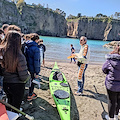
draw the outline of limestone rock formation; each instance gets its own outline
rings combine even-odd
[[[23,9],[19,12],[16,6],[13,2],[9,2],[6,0],[0,0],[0,26],[5,23],[18,25],[22,30],[22,32],[27,33],[36,32],[42,35],[47,35],[56,36],[65,37],[67,34],[67,23],[65,17],[59,14],[49,10],[47,8],[39,7],[34,7],[30,5],[25,4],[22,8]]]
[[[85,35],[88,39],[103,40],[120,40],[120,34],[119,36],[120,30],[120,20],[105,21],[104,19],[102,20],[98,18],[99,19],[93,18],[81,18],[77,20],[72,19],[74,20],[71,20],[73,21],[67,22],[68,28],[67,32],[67,36],[75,37],[78,38],[83,35],[84,37]]]
[[[117,44],[120,44],[120,41],[113,41],[108,43],[104,45],[102,46],[104,47],[114,49]]]

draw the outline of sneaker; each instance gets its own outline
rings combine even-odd
[[[32,95],[32,99],[36,99],[37,97],[37,96],[34,92]]]
[[[81,92],[75,92],[74,94],[78,96],[82,96],[84,94]]]
[[[114,120],[119,120],[118,117],[118,115],[114,115]]]
[[[107,115],[105,115],[105,119],[108,120],[109,120],[109,116]]]
[[[32,95],[33,96],[28,96],[27,101],[30,101],[37,98],[37,96],[34,92]]]
[[[107,115],[105,115],[105,119],[108,120],[114,120],[114,118],[111,118]]]
[[[120,115],[120,109],[118,115],[119,117]]]

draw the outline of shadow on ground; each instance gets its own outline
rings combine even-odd
[[[37,99],[33,100],[31,101],[33,102],[28,102],[24,100],[25,102],[24,106],[23,104],[22,107],[23,108],[25,113],[27,113],[31,116],[34,116],[35,120],[60,120],[59,114],[58,113],[56,107],[51,106],[51,104],[45,100],[39,97]],[[26,118],[22,116],[23,117],[21,117],[17,120],[29,120],[27,119]]]
[[[106,111],[102,102],[107,103],[107,96],[104,94],[100,94],[97,90],[96,86],[94,84],[93,86],[95,90],[95,92],[94,92],[90,90],[84,90],[84,91],[92,93],[94,95],[82,95],[93,99],[99,100],[97,101],[100,101],[101,105],[103,109],[103,111],[101,115],[103,120],[106,120],[105,117],[106,114],[108,114]]]
[[[71,120],[80,120],[79,116],[79,112],[78,111],[75,99],[72,91],[70,87],[71,95]]]

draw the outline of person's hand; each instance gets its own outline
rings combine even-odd
[[[73,54],[70,56],[77,57],[75,56],[77,55]]]

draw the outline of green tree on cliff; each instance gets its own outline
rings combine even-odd
[[[107,17],[107,16],[100,13],[95,16],[96,17]]]
[[[66,15],[66,13],[58,8],[56,8],[55,12],[59,14],[60,14],[65,17]]]
[[[74,16],[70,14],[67,18],[68,19],[75,19],[79,17],[75,16]]]
[[[116,17],[114,18],[120,19],[120,12],[115,12],[114,16]]]
[[[81,13],[78,13],[77,17],[79,17],[77,18],[81,17]]]

